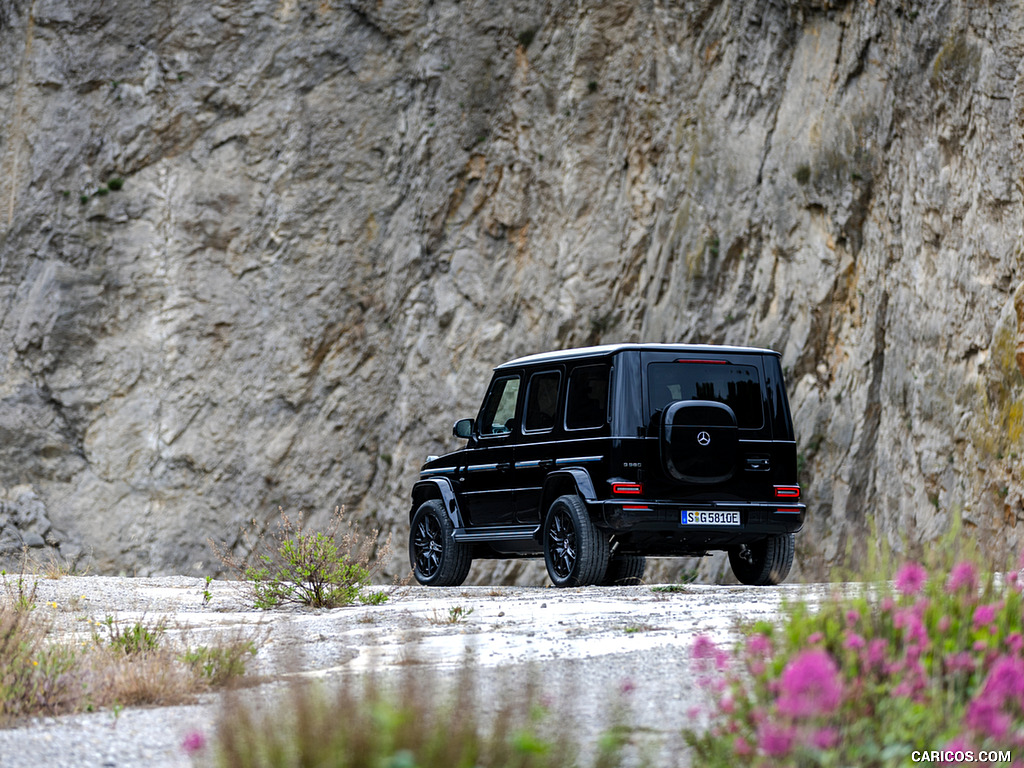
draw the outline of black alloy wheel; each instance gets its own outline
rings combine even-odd
[[[729,550],[729,558],[732,569],[738,581],[743,584],[757,586],[771,586],[781,584],[789,574],[793,562],[795,546],[793,534],[777,534],[755,542],[744,544]]]
[[[454,527],[445,510],[443,502],[435,499],[424,502],[417,510],[411,522],[409,545],[409,554],[415,577],[420,584],[431,586],[460,586],[465,580],[471,567],[472,559],[469,547],[463,543],[456,542],[453,537]]]
[[[549,576],[553,584],[558,587],[574,587],[601,583],[609,565],[609,540],[593,523],[582,500],[574,495],[565,495],[556,499],[549,509],[544,526],[543,534],[545,562]]]

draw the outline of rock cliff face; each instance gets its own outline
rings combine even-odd
[[[627,340],[751,343],[785,352],[810,515],[797,555],[805,575],[819,575],[882,539],[914,553],[956,527],[998,556],[1024,543],[1024,183],[1024,9],[1012,2],[518,2],[378,0],[155,0],[4,0],[0,14],[0,549],[86,557],[98,571],[191,572],[215,568],[206,538],[233,542],[244,521],[302,507],[320,519],[336,506],[404,541],[408,491],[424,455],[454,448],[451,421],[474,413],[492,366],[514,355],[564,346]],[[537,568],[479,564],[474,578],[531,580]]]

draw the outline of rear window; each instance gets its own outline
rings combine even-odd
[[[730,407],[736,415],[738,426],[745,429],[761,429],[764,424],[764,419],[759,371],[754,366],[725,363],[706,363],[698,361],[654,362],[648,365],[648,390],[650,413],[663,409],[670,403],[679,400],[705,400],[721,403]]]

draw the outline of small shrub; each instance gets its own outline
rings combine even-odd
[[[101,186],[96,190],[95,195],[102,197],[108,194],[110,190],[105,186]]]
[[[810,181],[811,175],[811,167],[807,164],[801,164],[796,169],[794,173],[794,179],[801,185],[805,185]]]
[[[441,614],[435,609],[431,618],[427,620],[434,625],[452,624],[456,624],[461,622],[470,616],[475,610],[471,607],[457,605],[450,606],[446,614]]]
[[[390,535],[381,549],[374,553],[377,535],[376,530],[364,537],[344,527],[344,509],[339,507],[335,509],[328,531],[308,533],[303,530],[301,513],[296,523],[282,511],[277,529],[270,537],[260,533],[253,547],[252,562],[246,563],[214,545],[214,549],[228,567],[240,574],[249,585],[254,606],[260,609],[268,609],[287,604],[303,605],[315,608],[333,608],[359,602],[377,605],[389,599],[385,591],[364,592],[374,574],[379,572],[390,556]]]
[[[140,622],[136,622],[126,627],[120,625],[114,617],[108,615],[99,625],[102,629],[94,634],[94,641],[99,645],[105,645],[126,655],[136,655],[157,650],[160,644],[160,638],[164,630],[164,625],[160,624],[152,628],[146,626]],[[105,629],[106,637],[102,636]]]
[[[124,178],[116,177],[109,180],[107,186],[110,191],[119,191],[123,188],[124,184]]]
[[[10,576],[4,571],[0,575],[3,582],[4,590],[15,611],[26,612],[35,609],[35,599],[38,583],[35,579],[30,584],[23,572],[18,574],[16,578]]]
[[[761,622],[733,652],[719,650],[706,638],[699,638],[693,652],[713,701],[711,729],[685,733],[702,766],[752,765],[847,766],[891,766],[907,764],[915,751],[938,749],[1008,750],[1019,747],[1024,725],[1024,629],[1022,623],[1022,580],[1014,570],[1004,580],[991,574],[983,578],[974,562],[963,559],[928,569],[916,562],[904,563],[891,583],[865,585],[859,595],[835,594],[814,612],[802,601],[786,606],[781,626]]]
[[[181,657],[182,661],[189,666],[197,677],[213,687],[221,687],[245,675],[247,664],[247,657],[257,654],[256,644],[251,640],[237,639],[231,642],[214,647],[200,646],[188,650]]]

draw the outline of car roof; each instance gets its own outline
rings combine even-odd
[[[494,370],[499,370],[533,364],[583,358],[608,356],[626,350],[692,353],[751,353],[781,356],[779,352],[769,349],[750,347],[701,344],[623,343],[568,349],[541,353],[520,357],[496,366]]]

